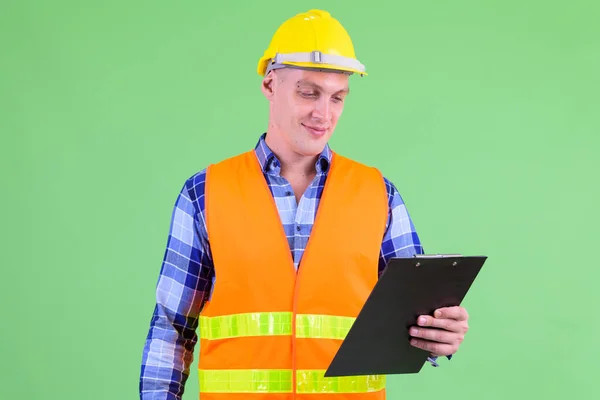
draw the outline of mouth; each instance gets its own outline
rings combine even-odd
[[[320,137],[326,134],[327,133],[327,129],[326,128],[316,127],[312,127],[302,124],[302,125],[308,132],[317,137]]]

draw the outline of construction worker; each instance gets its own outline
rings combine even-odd
[[[357,60],[350,37],[344,27],[326,11],[311,10],[288,19],[278,28],[257,67],[262,80],[262,91],[270,107],[268,130],[261,135],[255,148],[212,165],[187,179],[178,197],[173,211],[168,243],[156,290],[156,304],[144,349],[139,390],[142,399],[181,399],[199,335],[198,371],[201,400],[246,399],[321,399],[385,399],[385,376],[326,378],[322,376],[390,257],[410,256],[424,252],[398,189],[375,168],[366,166],[334,152],[328,145],[349,94],[349,75],[366,75],[364,66]],[[468,314],[462,306],[439,309],[431,316],[421,316],[416,326],[410,330],[412,344],[431,353],[430,362],[436,366],[438,357],[455,354],[467,331]]]

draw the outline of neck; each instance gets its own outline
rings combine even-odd
[[[304,156],[286,148],[285,144],[280,140],[277,139],[275,135],[267,133],[265,141],[271,150],[277,157],[281,164],[281,175],[285,177],[287,175],[313,177],[316,173],[316,169],[315,164],[319,156]]]

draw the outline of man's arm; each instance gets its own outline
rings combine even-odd
[[[447,359],[451,359],[455,351],[450,350],[451,355],[441,349],[457,349],[468,330],[468,312],[463,308],[458,306],[439,309],[435,311],[434,316],[422,316],[419,320],[418,326],[438,328],[435,330],[425,329],[413,327],[410,332],[413,346],[430,351],[431,355],[428,360],[433,366],[437,366],[438,353],[446,354]],[[388,180],[384,178],[387,187],[389,210],[388,223],[382,244],[382,248],[379,267],[380,276],[391,257],[411,257],[416,254],[424,254],[423,248],[417,235],[414,226],[401,197],[394,185]]]
[[[402,198],[397,189],[391,181],[384,177],[388,198],[389,211],[387,224],[381,248],[381,252],[379,262],[379,275],[382,274],[390,259],[394,257],[411,257],[417,254],[424,254],[424,250],[412,221]],[[428,360],[433,366],[438,367],[437,357],[431,356]]]
[[[167,247],[164,256],[156,289],[156,302],[150,324],[150,328],[144,345],[139,386],[140,400],[180,400],[189,374],[197,338],[196,331],[199,314],[210,292],[213,282],[214,273],[203,215],[203,200],[204,176],[203,171],[187,181],[178,196],[172,215]]]
[[[394,257],[411,257],[416,254],[423,254],[423,248],[412,221],[401,196],[393,183],[384,177],[388,198],[389,213],[385,232],[382,243],[379,264],[379,276],[383,272],[390,259]]]

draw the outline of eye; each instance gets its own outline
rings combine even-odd
[[[317,96],[315,92],[310,92],[302,91],[300,92],[301,96],[302,96],[306,98],[315,98]]]
[[[337,96],[333,98],[334,102],[343,102],[344,98],[340,96]]]

